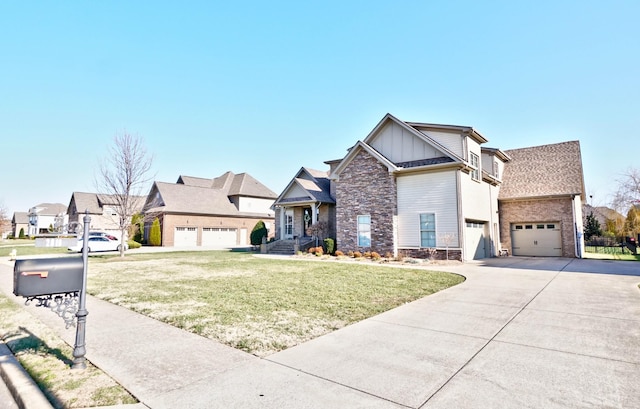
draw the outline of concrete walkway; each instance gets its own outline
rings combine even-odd
[[[551,258],[524,258],[508,257],[452,267],[437,266],[438,270],[452,271],[468,277],[464,283],[277,354],[261,359],[88,296],[87,357],[151,408],[480,408],[640,408],[640,268],[637,263]],[[56,330],[72,346],[76,330],[65,330],[62,320],[44,308],[28,307],[36,316]],[[12,293],[12,268],[0,264],[0,288],[21,303]]]

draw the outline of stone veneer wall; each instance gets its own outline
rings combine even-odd
[[[575,249],[574,226],[572,206],[572,202],[571,198],[559,198],[557,199],[551,199],[529,200],[506,202],[501,201],[499,204],[500,228],[501,245],[503,249],[509,249],[510,254],[513,254],[510,229],[512,223],[524,223],[551,222],[560,221],[561,225],[562,257],[575,257]]]
[[[386,166],[384,166],[367,152],[362,149],[340,174],[340,178],[336,182],[336,249],[346,252],[351,251],[375,251],[382,255],[394,252],[394,217],[397,213],[397,204],[396,184],[394,176],[390,174]],[[366,248],[357,246],[357,215],[371,215],[371,248]]]

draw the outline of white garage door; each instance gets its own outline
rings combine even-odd
[[[485,223],[475,222],[466,222],[465,237],[465,260],[478,259],[486,258],[486,252],[485,248],[486,244],[485,235]]]
[[[235,246],[237,243],[237,229],[233,228],[203,228],[202,239],[202,246],[209,246],[226,247]]]
[[[189,247],[197,245],[197,227],[176,227],[174,234],[174,247]]]
[[[513,250],[513,255],[518,256],[562,256],[562,247],[560,226],[560,222],[546,222],[544,223],[524,223],[512,224],[511,229],[511,234]]]

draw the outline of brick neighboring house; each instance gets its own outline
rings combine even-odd
[[[144,206],[145,222],[145,239],[148,240],[150,228],[155,216],[160,220],[162,246],[186,247],[191,246],[210,246],[225,248],[250,244],[250,233],[259,220],[263,221],[273,237],[274,212],[271,207],[277,195],[264,185],[247,173],[235,174],[230,171],[216,178],[210,179],[186,176],[180,176],[176,183],[154,182]]]
[[[488,141],[472,127],[408,122],[403,122],[387,113],[363,141],[358,141],[335,167],[331,175],[335,184],[337,248],[343,251],[375,251],[383,255],[446,258],[464,260],[478,259],[497,255],[499,250],[498,190],[501,183],[502,171],[509,157],[498,149],[480,147]]]
[[[29,217],[27,212],[14,212],[11,223],[12,227],[13,237],[15,238],[19,238],[20,232],[22,229],[24,235],[27,236],[29,231]]]
[[[95,193],[77,192],[73,192],[67,210],[69,216],[68,225],[68,231],[71,233],[82,233],[84,226],[84,217],[87,211],[91,219],[90,224],[90,230],[101,231],[120,237],[120,217],[117,202],[112,195]],[[141,212],[146,197],[142,196],[134,196],[135,206],[136,212]]]
[[[505,165],[503,181],[499,194],[501,230],[501,243],[503,248],[512,249],[512,255],[531,256],[548,256],[581,257],[584,252],[582,205],[585,199],[585,194],[580,145],[578,141],[566,142],[504,151],[512,160]]]

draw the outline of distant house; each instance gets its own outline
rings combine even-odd
[[[318,222],[325,222],[327,228],[326,237],[335,237],[335,199],[331,191],[331,184],[328,171],[321,171],[303,167],[297,173],[274,202],[276,231],[275,235],[277,239],[291,239],[298,238],[303,240],[312,236],[309,230],[310,227]]]
[[[91,217],[90,224],[90,230],[107,232],[119,238],[120,226],[120,219],[119,208],[117,202],[112,195],[95,193],[77,192],[73,192],[67,210],[69,216],[68,227],[68,231],[72,233],[82,233],[84,224],[84,217],[87,213]],[[134,196],[136,212],[141,212],[146,197],[142,196]]]
[[[605,206],[592,206],[588,204],[584,204],[583,209],[583,224],[586,225],[586,218],[591,212],[598,222],[603,232],[607,230],[607,226],[617,231],[621,236],[623,233],[626,217],[615,210]]]
[[[273,237],[274,212],[271,207],[277,195],[264,185],[247,173],[236,174],[227,172],[220,176],[212,179],[184,176],[180,176],[176,183],[154,182],[144,206],[145,222],[145,236],[147,240],[153,219],[157,217],[160,221],[162,245],[179,247],[198,246],[230,247],[250,244],[250,232],[258,221],[263,221]]]
[[[12,219],[12,230],[14,238],[18,238],[22,229],[24,235],[27,236],[29,231],[29,217],[28,212],[14,212]]]
[[[67,208],[64,204],[58,203],[41,203],[29,209],[28,214],[29,224],[27,236],[35,236],[41,234],[46,234],[54,232],[63,232],[64,227],[68,222]]]
[[[512,248],[513,255],[530,256],[548,256],[581,257],[584,251],[582,206],[585,199],[585,193],[580,146],[578,141],[566,142],[504,151],[512,160],[505,165],[503,181],[499,194],[501,229],[501,243],[504,248]]]

